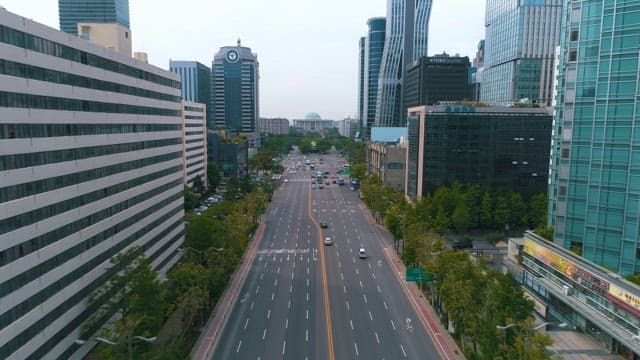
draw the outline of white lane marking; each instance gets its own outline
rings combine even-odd
[[[341,269],[341,263],[342,262],[338,261],[338,264]]]
[[[372,275],[373,279],[376,279],[375,275],[373,272]]]
[[[359,281],[360,287],[363,288],[363,284],[362,281]]]
[[[258,294],[260,286],[258,285],[255,291],[255,294]]]
[[[267,262],[264,263],[264,268],[268,267],[267,266]]]
[[[358,348],[357,343],[354,343],[355,353],[356,351],[356,356],[359,356]]]
[[[343,280],[344,282],[344,277],[342,271],[340,274],[341,280]]]
[[[348,301],[346,301],[347,310],[350,311],[350,305]]]
[[[236,352],[239,353],[242,342],[242,340],[240,340],[238,344]]]
[[[376,339],[377,343],[380,344],[379,336],[378,336],[377,332],[374,332]]]
[[[278,279],[275,279],[274,283],[274,287],[276,287],[278,282]]]
[[[379,293],[381,293],[381,289],[379,285],[377,285],[377,289]]]
[[[287,317],[285,324],[285,329],[288,329],[288,319]]]
[[[347,286],[343,285],[343,290],[346,295],[347,292],[346,287]]]
[[[368,266],[370,270],[371,268],[371,263],[368,263]]]
[[[388,307],[385,301],[383,301],[383,304],[385,308],[385,310],[388,310]]]
[[[306,313],[306,318],[308,321],[309,317],[309,311],[307,308]]]
[[[406,358],[407,356],[406,352],[402,344],[400,346],[404,357]]]
[[[363,294],[364,302],[367,303],[367,299],[366,294]]]
[[[273,301],[275,296],[275,294],[276,293],[272,292],[271,299],[271,301]]]
[[[355,257],[352,257],[352,261],[355,265]]]
[[[359,271],[356,267],[355,271],[357,275],[359,275]]]
[[[254,306],[254,303],[253,300],[250,306],[250,310],[252,311]]]
[[[351,248],[350,247],[350,252],[353,253],[353,249]]]
[[[269,308],[267,315],[267,319],[270,319],[271,311]]]
[[[260,280],[263,280],[264,274],[265,273],[261,273],[260,278]]]
[[[281,273],[280,272],[280,267],[278,267],[277,270],[277,274]]]
[[[340,251],[336,250],[336,254],[339,258],[339,252]]]
[[[247,318],[244,325],[244,330],[248,329],[247,328],[248,322],[249,322],[249,318]]]
[[[291,294],[292,290],[292,285],[290,285],[289,291]]]
[[[354,330],[354,328],[352,320],[349,320],[351,329]]]
[[[390,320],[393,330],[396,331],[396,327],[393,321],[394,320]]]
[[[308,275],[309,273],[309,267],[307,267],[306,272]]]
[[[292,308],[291,307],[291,302],[289,299],[288,304],[288,309]]]
[[[371,320],[373,321],[373,319],[371,311],[368,312],[370,319]]]
[[[309,286],[309,279],[306,279],[306,284],[308,288]]]
[[[307,291],[306,296],[307,303],[309,300],[309,294]]]
[[[305,331],[305,341],[308,342],[309,338],[309,332],[307,328]]]
[[[286,351],[286,340],[284,340],[283,343],[282,351],[282,355],[284,356]]]
[[[291,274],[291,278],[293,281],[294,277],[294,273]],[[295,264],[295,263],[294,262],[294,264]],[[295,265],[294,266],[295,268]]]

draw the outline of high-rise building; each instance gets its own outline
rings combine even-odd
[[[470,94],[469,74],[470,64],[468,57],[450,56],[445,54],[428,57],[422,57],[408,67],[404,84],[404,93],[405,109],[411,107],[436,104],[441,101],[454,101],[469,100]]]
[[[640,117],[637,98],[640,81],[638,74],[640,63],[638,50],[640,21],[637,16],[637,2],[584,0],[565,3],[558,84],[558,97],[552,147],[552,162],[550,175],[549,202],[550,223],[554,228],[554,242],[593,262],[623,275],[640,273],[640,241],[638,236],[640,227]]]
[[[367,22],[369,28],[367,36],[365,37],[362,64],[362,78],[363,82],[362,87],[362,113],[360,116],[361,126],[360,135],[365,138],[370,138],[370,130],[373,126],[375,119],[378,88],[378,82],[385,41],[385,36],[386,18],[382,17],[370,18]]]
[[[129,15],[129,5],[128,0],[58,0],[59,6],[59,12],[60,30],[67,33],[78,35],[77,23],[117,23],[128,29],[130,28]]]
[[[182,61],[170,60],[169,68],[171,72],[177,73],[181,78],[181,93],[183,100],[207,105],[210,108],[211,98],[211,70],[206,66],[196,61]],[[211,111],[209,108],[207,116],[207,127],[211,128],[215,127],[212,121]]]
[[[164,274],[179,258],[177,250],[184,240],[183,159],[180,83],[177,75],[10,13],[0,7],[0,329],[0,359],[68,359],[83,356],[89,349],[75,342],[84,334],[93,334],[102,324],[81,330],[85,321],[95,310],[87,308],[87,298],[117,270],[109,261],[113,256],[134,247],[147,257],[154,269]],[[104,296],[95,298],[97,307],[107,300]]]
[[[256,54],[252,53],[250,48],[241,46],[240,39],[236,46],[230,46],[222,47],[214,57],[212,68],[212,83],[211,87],[212,103],[212,108],[215,125],[220,126],[243,133],[253,133],[257,131],[256,123],[259,118],[259,65]],[[250,149],[253,144],[249,144]]]
[[[184,183],[192,187],[196,185],[198,181],[205,187],[207,186],[207,150],[206,105],[201,103],[189,102],[183,100],[182,119],[184,132],[183,141],[183,145],[185,150],[183,155],[184,161]]]
[[[476,54],[472,62],[471,77],[471,92],[470,96],[472,101],[480,101],[480,92],[482,77],[484,70],[484,56],[485,40],[479,41]]]
[[[509,104],[525,99],[548,106],[551,102],[553,89],[554,52],[559,40],[562,6],[565,0],[487,0],[486,11],[484,67],[480,91],[480,101],[498,104]]]
[[[364,113],[364,105],[366,94],[364,89],[365,83],[365,49],[366,37],[361,37],[359,41],[359,52],[358,85],[358,106],[357,113],[359,124],[359,129],[363,129]]]
[[[375,126],[384,127],[401,127],[406,125],[406,115],[404,111],[403,88],[403,81],[408,65],[422,57],[427,55],[428,27],[432,4],[432,0],[388,0],[387,5],[386,30],[384,47],[379,75],[375,117]]]

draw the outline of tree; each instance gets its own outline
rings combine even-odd
[[[528,225],[532,228],[538,228],[536,227],[546,226],[547,222],[547,213],[548,199],[545,193],[535,194],[530,200],[529,207],[529,215],[528,219],[529,223]]]
[[[509,225],[510,217],[511,210],[508,202],[506,198],[503,194],[499,194],[496,198],[495,202],[495,206],[493,214],[494,214],[494,224],[499,228],[503,228]]]
[[[509,216],[509,224],[519,227],[526,226],[527,222],[527,217],[526,206],[520,194],[516,192],[511,192],[509,195],[509,203],[508,205],[510,209]]]
[[[195,192],[201,194],[204,192],[205,188],[204,184],[201,177],[200,176],[196,176],[193,181],[193,186],[192,186]]]
[[[482,197],[481,206],[481,226],[485,228],[493,228],[495,224],[493,214],[493,200],[491,195],[489,191],[486,189]]]
[[[364,178],[365,174],[365,165],[362,163],[351,164],[351,171],[350,175],[352,179],[360,179]]]
[[[185,211],[190,211],[197,207],[199,200],[198,196],[196,195],[192,189],[185,185],[183,193],[184,195],[184,205]]]
[[[210,189],[216,189],[219,184],[221,180],[221,173],[220,168],[216,162],[210,161],[208,162],[207,163],[207,178],[209,185]]]
[[[462,232],[466,231],[469,227],[471,221],[468,208],[464,203],[460,203],[455,207],[451,220],[453,225],[457,231]]]

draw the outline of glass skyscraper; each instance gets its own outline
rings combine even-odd
[[[371,129],[374,123],[375,119],[378,88],[378,82],[385,40],[385,34],[386,18],[382,17],[370,18],[367,22],[369,29],[368,33],[365,39],[364,60],[364,84],[363,88],[365,93],[363,101],[362,134],[364,137],[369,138]]]
[[[427,56],[428,26],[432,4],[432,0],[388,0],[387,5],[386,30],[384,48],[381,61],[377,95],[375,118],[375,126],[390,127],[406,125],[406,117],[403,98],[403,80],[407,66],[423,56]]]
[[[129,15],[129,5],[128,0],[58,0],[59,4],[59,12],[60,30],[77,36],[77,23],[117,23],[127,28],[130,28]]]
[[[214,57],[212,68],[212,80],[211,89],[213,118],[216,126],[224,126],[228,129],[243,133],[252,133],[256,131],[256,122],[259,118],[259,100],[258,96],[259,82],[259,66],[256,54],[252,53],[250,48],[241,46],[239,40],[237,46],[222,47]]]
[[[178,61],[170,60],[170,71],[178,74],[181,78],[181,92],[183,100],[193,102],[204,104],[208,107],[211,101],[211,70],[206,66],[196,61]],[[207,113],[207,128],[213,128],[212,117]]]
[[[640,137],[638,97],[640,65],[638,49],[640,42],[640,19],[637,1],[609,0],[579,0],[568,2],[563,12],[563,29],[561,41],[557,107],[553,136],[549,194],[550,202],[550,222],[554,229],[554,242],[593,262],[624,275],[640,272]]]
[[[563,0],[487,0],[486,10],[485,47],[485,59],[480,92],[480,101],[492,103],[511,103],[524,99],[550,106],[553,89],[554,52],[559,40],[560,20]]]

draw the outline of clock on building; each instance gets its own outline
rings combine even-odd
[[[227,61],[233,63],[237,61],[239,57],[237,52],[234,50],[229,50],[226,55],[226,57]]]

